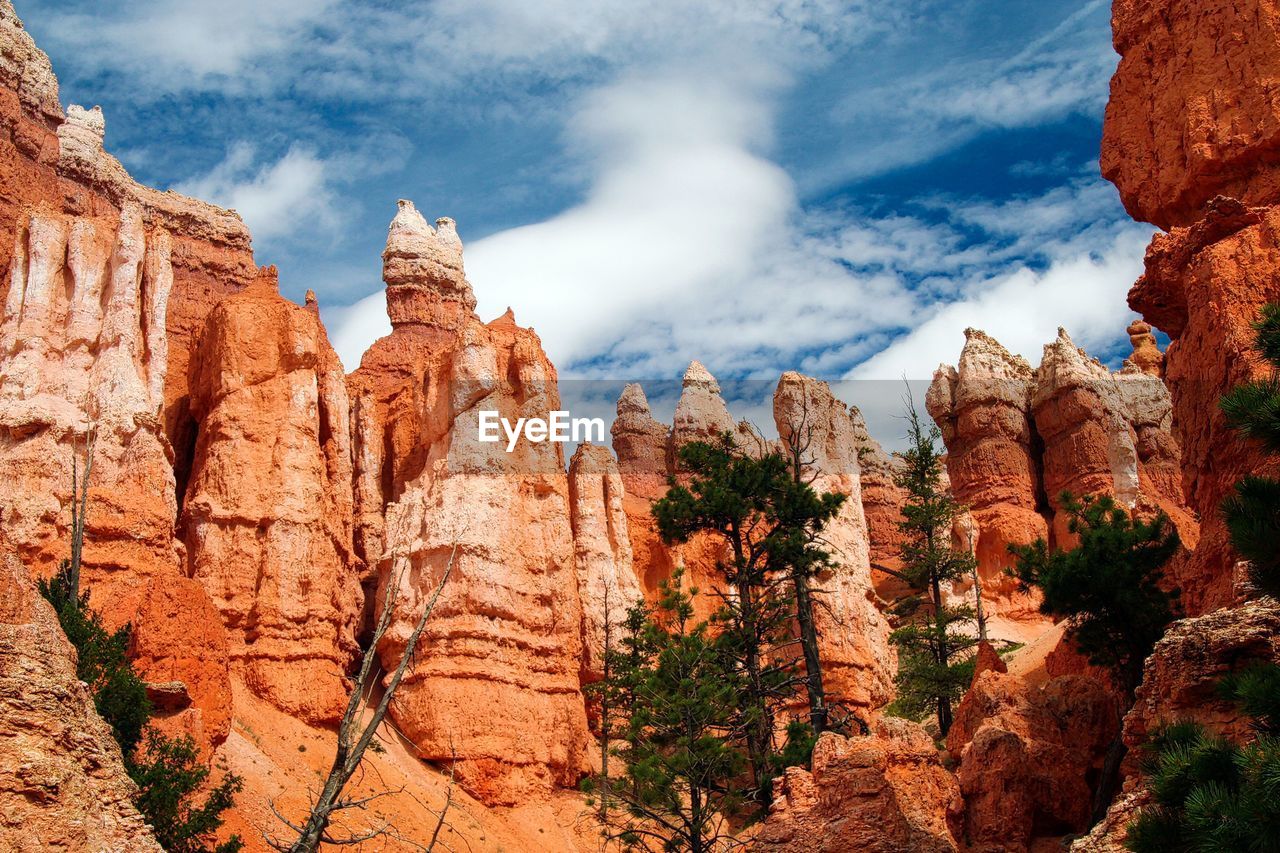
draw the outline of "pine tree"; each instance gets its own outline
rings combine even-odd
[[[790,587],[798,573],[808,576],[828,561],[816,542],[816,533],[838,511],[842,498],[835,495],[816,495],[808,485],[794,478],[787,458],[776,452],[755,457],[742,453],[727,433],[717,443],[693,442],[681,448],[678,457],[688,482],[673,482],[666,496],[654,504],[653,514],[666,544],[685,542],[698,533],[714,534],[725,544],[728,557],[717,567],[727,586],[717,591],[723,605],[714,618],[722,651],[737,661],[742,675],[738,707],[754,784],[752,796],[761,806],[769,804],[769,787],[778,767],[774,737],[776,709],[795,693],[795,663],[786,650],[795,643],[791,632],[796,609]]]
[[[964,510],[942,486],[942,460],[938,445],[940,434],[935,425],[926,429],[913,404],[908,402],[907,415],[909,447],[899,455],[904,464],[894,479],[907,493],[899,525],[905,537],[900,551],[903,567],[899,575],[914,591],[894,609],[907,622],[890,636],[899,649],[898,696],[892,708],[903,715],[918,719],[929,713],[936,713],[939,729],[944,737],[952,723],[952,703],[959,699],[972,676],[972,663],[966,654],[978,641],[962,628],[974,619],[974,611],[967,606],[948,606],[943,599],[943,586],[973,572],[974,555],[951,547],[951,527]]]
[[[591,780],[586,789],[597,796],[607,796],[617,808],[604,811],[607,837],[631,849],[707,853],[736,846],[728,831],[727,818],[741,804],[739,781],[745,762],[739,746],[741,717],[737,706],[743,691],[743,675],[706,622],[693,623],[692,598],[680,589],[680,572],[661,584],[658,603],[651,609],[641,602],[631,609],[621,631],[620,647],[610,662],[609,678],[597,689],[607,691],[622,723],[616,731],[617,745],[613,752],[625,768],[620,780]]]
[[[1280,550],[1275,546],[1280,539],[1280,480],[1260,475],[1248,475],[1237,484],[1234,493],[1223,502],[1222,509],[1235,548],[1250,564],[1250,579],[1259,590],[1280,597]],[[1220,407],[1229,424],[1248,438],[1257,441],[1269,454],[1280,454],[1280,304],[1272,303],[1264,306],[1255,325],[1255,349],[1270,368],[1268,377],[1239,384],[1221,399]]]
[[[1068,551],[1050,551],[1043,538],[1027,546],[1009,546],[1017,562],[1012,570],[1024,590],[1036,587],[1042,595],[1040,611],[1068,621],[1068,630],[1078,649],[1093,664],[1110,670],[1121,693],[1120,719],[1132,705],[1134,692],[1141,680],[1144,661],[1177,613],[1177,591],[1165,592],[1163,568],[1179,547],[1178,534],[1163,513],[1150,521],[1135,520],[1109,496],[1087,496],[1078,500],[1066,492],[1059,500],[1071,517],[1068,529],[1079,538],[1079,545]],[[1126,747],[1118,732],[1105,756],[1093,804],[1093,821],[1100,820],[1114,795]]]
[[[77,652],[77,677],[87,685],[99,715],[107,722],[123,756],[126,770],[138,787],[134,803],[164,848],[175,853],[236,853],[243,845],[237,836],[217,845],[214,835],[223,822],[221,815],[231,805],[242,784],[238,775],[226,773],[198,805],[196,801],[211,771],[199,763],[196,747],[189,737],[170,739],[147,725],[153,710],[143,683],[127,656],[131,630],[128,624],[114,632],[107,632],[98,613],[89,607],[89,590],[75,591],[80,585],[68,560],[52,578],[38,582],[40,591],[53,607],[66,636]]]
[[[1212,736],[1196,723],[1178,723],[1160,731],[1149,740],[1144,770],[1155,804],[1143,810],[1127,831],[1126,846],[1135,853],[1199,853],[1203,851],[1280,851],[1280,714],[1280,666],[1263,663],[1228,677],[1220,684],[1220,693],[1255,719],[1256,736],[1244,744],[1234,744],[1221,737]]]

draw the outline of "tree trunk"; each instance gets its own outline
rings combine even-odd
[[[828,728],[828,709],[826,705],[821,663],[819,655],[818,634],[813,617],[812,596],[808,579],[802,572],[797,572],[793,578],[796,596],[796,606],[806,671],[806,683],[809,703],[811,724],[815,735],[820,734]]]

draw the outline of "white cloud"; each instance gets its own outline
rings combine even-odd
[[[236,210],[246,222],[255,239],[267,241],[303,230],[313,232],[331,230],[339,223],[333,194],[330,188],[328,165],[311,151],[295,146],[273,163],[259,163],[254,145],[242,142],[232,146],[224,160],[207,173],[174,186],[176,191]]]
[[[1151,233],[1145,226],[1126,225],[1097,253],[1082,251],[1054,258],[1048,268],[1038,272],[1023,266],[973,286],[964,299],[922,311],[922,323],[850,372],[850,379],[927,378],[940,363],[955,363],[964,342],[963,330],[970,326],[982,329],[1035,366],[1040,361],[1043,345],[1053,340],[1059,327],[1065,327],[1077,344],[1087,349],[1104,347],[1113,341],[1133,316],[1126,303],[1126,295],[1136,277]]]

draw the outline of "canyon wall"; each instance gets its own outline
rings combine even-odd
[[[1274,467],[1256,449],[1226,426],[1216,404],[1222,395],[1242,380],[1266,375],[1267,369],[1251,350],[1252,322],[1263,304],[1280,298],[1280,255],[1274,247],[1280,221],[1277,146],[1280,136],[1277,106],[1268,94],[1280,57],[1276,39],[1280,10],[1272,0],[1198,3],[1182,0],[1147,3],[1118,0],[1113,9],[1114,46],[1122,58],[1112,80],[1101,156],[1105,175],[1116,184],[1126,208],[1136,217],[1170,230],[1155,236],[1147,252],[1144,274],[1129,293],[1130,304],[1147,322],[1170,336],[1163,375],[1172,395],[1173,434],[1181,448],[1182,476],[1188,504],[1202,520],[1201,541],[1180,573],[1189,612],[1203,612],[1230,603],[1234,558],[1218,507],[1240,476]]]

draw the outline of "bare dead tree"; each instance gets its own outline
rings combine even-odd
[[[272,805],[273,813],[298,837],[289,843],[266,839],[273,848],[284,853],[316,853],[322,843],[341,846],[357,845],[379,836],[399,836],[393,827],[385,823],[354,834],[338,836],[331,833],[330,828],[336,816],[345,810],[364,809],[374,800],[400,792],[386,790],[361,798],[343,797],[343,791],[361,765],[365,753],[383,722],[395,693],[414,658],[421,635],[452,571],[458,548],[455,542],[441,579],[419,615],[399,660],[372,715],[366,723],[360,720],[366,691],[372,687],[376,674],[377,651],[381,640],[391,624],[395,594],[409,569],[405,560],[395,578],[389,578],[383,598],[383,607],[370,643],[363,655],[359,672],[338,730],[337,745],[331,769],[305,821],[299,824],[287,819]],[[451,771],[449,791],[430,843],[422,850],[431,850],[437,841],[452,799],[453,785]]]

